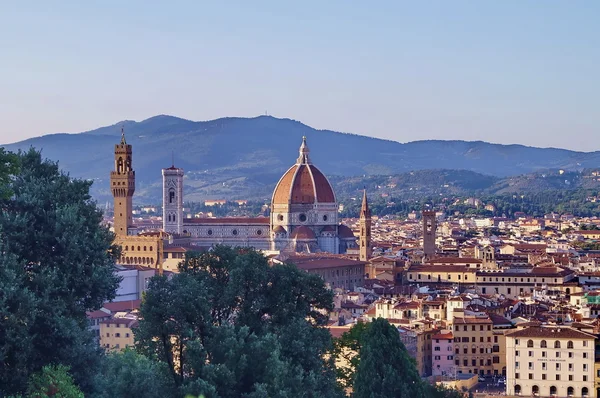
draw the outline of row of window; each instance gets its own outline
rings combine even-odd
[[[542,350],[541,355],[543,358],[547,357],[547,352]],[[561,352],[555,352],[555,356],[556,358],[560,358],[561,356]],[[574,353],[572,352],[568,352],[568,358],[572,358],[574,357]],[[529,357],[533,357],[534,356],[534,352],[532,351],[528,351],[528,355]],[[515,351],[515,355],[516,357],[520,356],[520,351],[516,350],[518,351]],[[586,352],[583,353],[583,358],[587,358],[588,357]]]
[[[476,337],[472,336],[470,337],[472,338],[466,337],[455,337],[454,340],[455,343],[463,343],[476,342]],[[488,343],[491,343],[493,337],[489,336],[488,335],[486,339]],[[493,336],[494,338],[494,343],[498,343],[498,336]],[[484,342],[484,336],[480,336],[479,342]]]
[[[453,355],[450,355],[446,356],[446,359],[449,360],[453,360]],[[441,356],[434,356],[434,360],[441,360]]]
[[[116,338],[120,338],[121,336],[121,334],[119,333],[115,333],[114,336]],[[130,337],[130,333],[125,333],[125,338],[129,338]],[[110,337],[110,333],[106,333],[106,337]]]
[[[137,251],[142,251],[142,246],[137,246]],[[143,251],[147,251],[148,247],[147,246],[143,246]],[[124,250],[127,251],[129,250],[129,246],[127,245],[126,245]],[[131,246],[131,250],[134,251],[136,250],[135,246]],[[149,251],[153,251],[153,247],[151,245],[149,248]]]
[[[479,366],[492,366],[492,363],[496,363],[494,364],[500,363],[500,359],[498,356],[494,356],[492,359],[488,358],[489,359],[479,359]],[[471,366],[477,366],[477,360],[472,358],[471,362]],[[468,359],[463,359],[463,366],[469,366],[469,362]],[[456,366],[460,366],[460,359],[456,359],[455,364]]]
[[[499,352],[499,346],[496,345],[491,348],[490,347],[486,348],[480,347],[479,349],[479,353],[481,354],[486,353]],[[477,348],[473,346],[471,350],[472,354],[476,354]],[[463,350],[463,354],[468,354],[468,347],[464,347]],[[455,354],[459,355],[460,353],[460,348],[457,347],[455,350]]]
[[[541,340],[540,344],[540,348],[547,348],[548,346],[546,340]],[[534,343],[531,339],[527,341],[527,347],[530,348],[534,347]],[[567,344],[567,348],[569,349],[573,349],[574,345],[573,341],[568,341]],[[561,348],[561,342],[557,340],[557,341],[554,342],[554,348]],[[588,345],[588,341],[584,340],[582,343],[583,347],[587,347]],[[520,345],[520,341],[519,339],[515,339],[515,345]]]
[[[528,369],[530,370],[534,370],[534,366],[535,366],[533,362],[528,362]],[[546,362],[542,362],[541,366],[542,370],[547,370],[548,366]],[[568,366],[568,370],[570,371],[574,371],[574,364],[569,362]],[[557,370],[561,370],[562,364],[560,363],[555,363],[555,369]],[[588,371],[588,365],[586,364],[582,364],[583,368],[583,371]],[[515,362],[515,369],[519,369],[520,367],[519,362]]]
[[[484,332],[484,328],[486,325],[479,325],[479,330]],[[460,331],[460,325],[455,325],[455,331]],[[463,331],[467,331],[468,329],[468,325],[462,325],[463,327]],[[476,325],[471,325],[471,331],[476,331]],[[487,327],[485,330],[491,331],[491,325],[487,325]]]
[[[568,381],[575,381],[575,379],[574,375],[568,375]],[[561,375],[560,374],[556,374],[554,379],[558,381],[562,380],[561,379]],[[582,379],[583,383],[584,382],[588,381],[588,376],[583,374]],[[547,376],[547,374],[542,374],[542,380],[550,380]],[[534,378],[532,373],[528,373],[528,378],[529,380],[533,380]],[[515,373],[515,379],[520,379],[520,375],[519,373]]]
[[[513,282],[518,282],[519,278],[515,277]],[[489,278],[489,282],[493,282],[494,278],[490,277]],[[554,277],[554,283],[558,283],[558,279]],[[544,280],[547,278],[542,278],[541,281],[543,283],[547,282]],[[499,282],[499,278],[497,276],[494,281]],[[505,278],[503,277],[502,276],[501,281],[501,282],[505,282]],[[524,278],[520,277],[520,282],[524,282]],[[483,282],[486,282],[486,277],[483,277]],[[511,282],[511,278],[509,276],[508,278],[508,282]],[[529,283],[531,278],[527,278],[527,282]],[[536,279],[535,277],[534,282],[538,282],[537,277]]]
[[[452,276],[451,274],[447,274],[447,280],[452,280]],[[430,280],[432,279],[432,275],[431,274],[427,274],[427,279]],[[422,279],[422,274],[417,274],[417,279]],[[464,280],[466,281],[468,280],[468,276],[466,273],[464,276]],[[438,282],[442,281],[441,280],[441,275],[437,275]],[[461,280],[461,274],[458,274],[457,276],[457,280]],[[413,279],[413,275],[411,274],[409,274],[409,279]]]

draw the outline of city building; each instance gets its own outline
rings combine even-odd
[[[461,317],[455,316],[453,320],[453,335],[454,337],[455,363],[458,373],[471,373],[483,375],[489,375],[493,374],[493,332],[492,328],[493,324],[488,315],[476,316],[465,315]]]
[[[448,330],[443,330],[432,336],[432,372],[433,376],[455,376],[457,368],[454,359],[454,337],[452,331]]]
[[[597,397],[595,386],[595,361],[594,348],[595,336],[566,326],[533,326],[527,328],[508,333],[506,339],[507,382],[506,389],[507,395],[575,397]]]

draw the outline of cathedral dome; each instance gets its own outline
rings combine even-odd
[[[272,201],[273,204],[301,204],[332,203],[336,202],[333,190],[328,180],[320,170],[310,162],[309,155],[309,150],[306,144],[306,137],[303,137],[303,141],[300,149],[300,155],[295,165],[288,169],[279,181],[274,191]]]

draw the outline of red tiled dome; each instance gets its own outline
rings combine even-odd
[[[342,224],[338,226],[338,236],[341,238],[355,238],[355,236],[351,229],[347,226]]]
[[[292,239],[309,240],[316,239],[316,236],[314,232],[309,228],[305,226],[299,226],[292,232],[291,237]]]
[[[272,201],[273,204],[303,204],[326,203],[335,203],[335,196],[332,188],[328,180],[318,168],[310,163],[308,156],[309,151],[306,145],[306,140],[304,139],[300,151],[300,155],[296,164],[286,171],[278,183],[274,191]]]

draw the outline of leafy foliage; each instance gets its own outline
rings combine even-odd
[[[11,180],[9,188],[14,195],[5,201],[0,216],[0,233],[2,240],[0,269],[0,393],[20,393],[31,374],[50,364],[63,364],[69,366],[77,383],[84,389],[89,387],[94,368],[99,358],[99,349],[87,327],[86,312],[100,307],[102,303],[113,298],[119,281],[113,273],[116,248],[112,246],[113,236],[106,228],[100,226],[101,216],[89,194],[90,182],[73,179],[60,172],[56,163],[42,160],[40,153],[33,150],[18,155],[19,171]]]
[[[188,254],[180,267],[180,272],[169,279],[165,276],[152,278],[141,308],[142,319],[135,333],[136,345],[139,352],[166,365],[173,382],[181,391],[188,394],[225,397],[302,396],[309,390],[313,396],[339,396],[332,361],[323,359],[325,353],[331,349],[331,339],[328,331],[320,327],[328,320],[323,313],[332,308],[332,296],[319,277],[305,273],[290,265],[269,265],[265,256],[253,250],[217,246],[210,252]]]
[[[69,368],[61,365],[56,366],[44,366],[41,371],[32,375],[27,388],[27,396],[31,398],[82,398],[85,396],[74,383],[72,378],[69,373]]]
[[[175,395],[173,389],[172,382],[164,368],[158,363],[150,360],[132,350],[128,349],[117,353],[110,353],[103,359],[101,368],[96,377],[94,385],[94,391],[91,398],[143,397],[148,398],[161,398]]]

